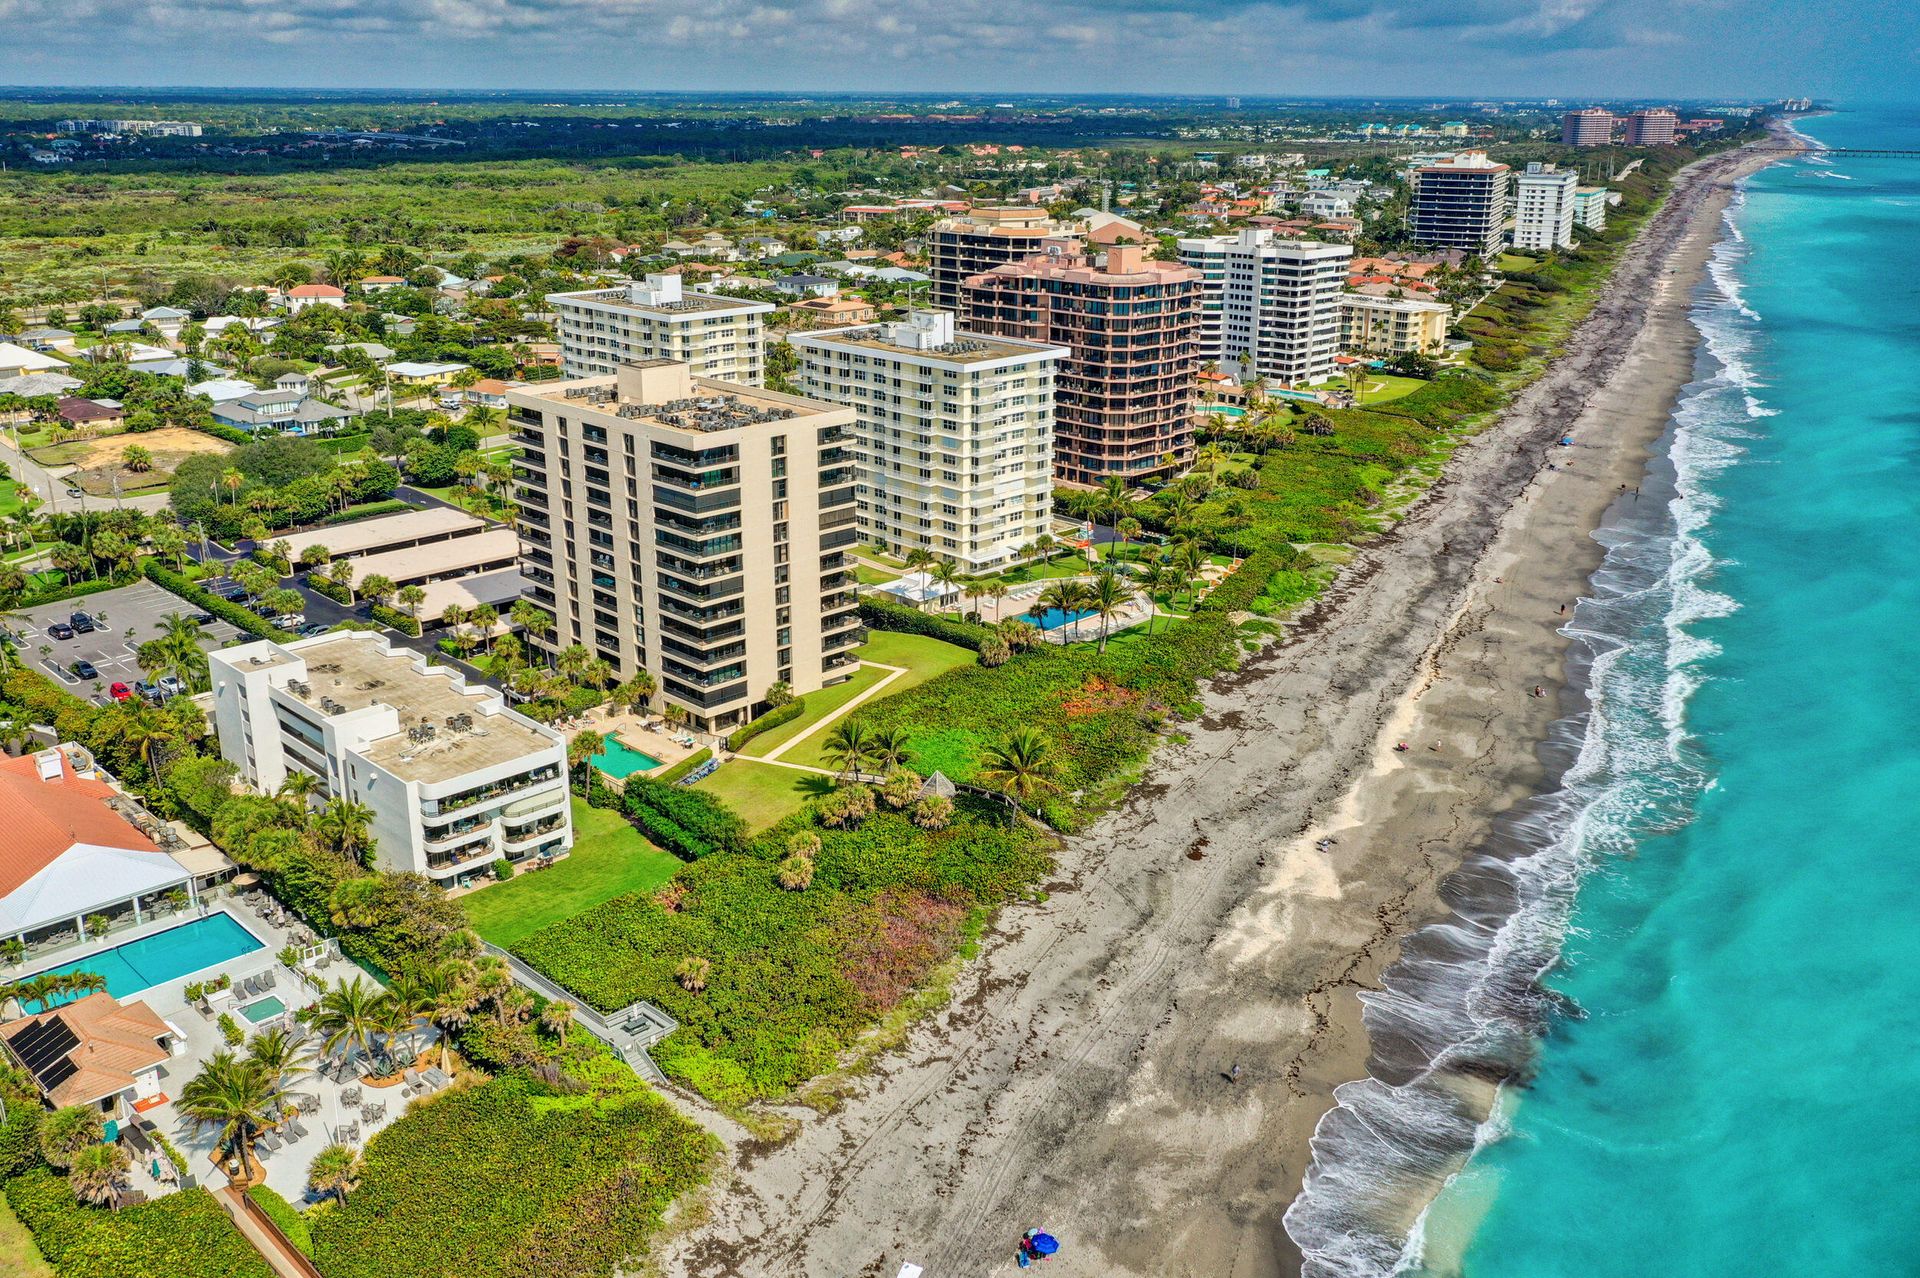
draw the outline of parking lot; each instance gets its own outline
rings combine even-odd
[[[161,635],[161,618],[171,612],[194,616],[198,609],[150,582],[143,581],[105,592],[20,610],[11,628],[19,635],[18,650],[74,693],[105,704],[114,681],[132,685],[144,678],[135,655],[140,644]],[[54,623],[67,621],[74,612],[85,612],[93,618],[98,629],[63,640],[53,638],[47,631]],[[203,625],[204,647],[210,650],[224,646],[240,635],[232,624],[217,620]],[[82,680],[72,674],[70,668],[78,660],[91,661],[98,673],[94,680]]]

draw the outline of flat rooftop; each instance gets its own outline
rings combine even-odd
[[[623,419],[699,433],[748,428],[762,424],[847,411],[842,406],[721,380],[691,376],[685,383],[691,394],[664,396],[657,403],[622,387],[617,375],[544,383],[516,389],[514,393],[572,408],[585,407]],[[670,360],[631,361],[626,367],[636,369],[664,368],[673,364]]]
[[[289,646],[291,653],[307,662],[306,694],[286,690],[318,711],[324,696],[337,708],[322,713],[339,714],[377,704],[391,706],[399,715],[403,731],[373,744],[366,756],[402,778],[430,783],[450,780],[470,772],[507,763],[536,752],[551,750],[558,743],[528,722],[499,713],[485,715],[476,706],[499,695],[490,689],[459,691],[451,674],[424,673],[414,667],[419,655],[402,648],[383,655],[377,640],[345,634],[321,636]],[[427,724],[435,729],[431,739],[415,742],[404,729]],[[471,727],[450,727],[447,720],[470,715]]]
[[[503,615],[515,600],[521,597],[527,583],[517,566],[429,583],[423,586],[425,598],[419,606],[420,617],[437,618],[450,603],[469,609],[482,604],[494,605]]]
[[[794,333],[789,340],[796,345],[814,344],[874,350],[891,355],[904,355],[963,365],[1032,356],[1041,351],[1061,349],[1046,345],[962,332],[956,333],[953,341],[923,347],[891,340],[892,325],[881,323],[815,333]]]
[[[548,295],[547,301],[557,303],[589,303],[646,315],[685,316],[692,314],[761,311],[772,310],[772,304],[744,299],[684,291],[677,300],[657,302],[635,301],[626,288],[603,290],[592,290]]]
[[[295,559],[309,546],[322,545],[336,558],[350,557],[397,545],[410,544],[427,537],[455,536],[483,528],[486,522],[463,511],[445,505],[427,508],[332,526],[290,535],[284,538],[291,546]]]
[[[355,586],[374,575],[386,576],[401,585],[427,577],[453,573],[518,559],[519,541],[516,533],[503,527],[495,527],[478,533],[359,556],[353,559]]]

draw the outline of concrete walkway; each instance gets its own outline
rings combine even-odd
[[[247,1209],[243,1195],[229,1184],[212,1189],[213,1194],[230,1216],[237,1230],[256,1250],[280,1278],[312,1278],[317,1271],[310,1262],[274,1232],[262,1226]]]

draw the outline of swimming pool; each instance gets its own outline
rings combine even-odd
[[[1050,607],[1042,611],[1031,611],[1025,614],[1025,619],[1047,631],[1066,626],[1095,615],[1092,611],[1086,610],[1077,611],[1070,614],[1056,607]]]
[[[239,1009],[244,1017],[251,1022],[258,1024],[286,1012],[286,1005],[276,996],[270,996],[247,1004]]]
[[[650,771],[661,766],[661,761],[629,746],[618,735],[610,735],[605,738],[602,750],[593,757],[594,766],[612,779],[623,779],[636,772]]]
[[[107,981],[107,992],[118,999],[227,962],[242,955],[265,948],[265,944],[224,910],[112,948],[94,955],[43,971],[37,975],[89,972],[101,975]]]

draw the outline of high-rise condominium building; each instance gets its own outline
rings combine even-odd
[[[936,222],[927,236],[932,309],[957,312],[961,306],[961,285],[967,277],[1041,253],[1076,254],[1082,246],[1081,227],[1054,222],[1044,209],[1024,207],[977,208],[966,214]]]
[[[1519,249],[1549,249],[1567,247],[1573,243],[1578,177],[1574,171],[1561,169],[1552,163],[1531,162],[1515,179],[1513,244]]]
[[[1314,383],[1332,376],[1341,341],[1341,298],[1353,252],[1348,245],[1280,238],[1265,228],[1243,230],[1235,235],[1179,240],[1180,261],[1201,271],[1207,300],[1217,302],[1218,334],[1211,348],[1205,348],[1207,328],[1203,315],[1203,358],[1237,365],[1243,378],[1259,377],[1285,384]]]
[[[493,688],[467,688],[461,675],[369,632],[345,631],[285,642],[260,640],[209,653],[213,716],[222,754],[248,786],[265,794],[277,791],[290,775],[304,773],[318,780],[317,797],[346,797],[371,809],[376,864],[388,869],[422,873],[444,886],[456,886],[503,858],[514,862],[564,855],[572,845],[565,737],[507,707]]]
[[[1645,146],[1671,145],[1675,142],[1678,117],[1674,111],[1664,108],[1635,110],[1627,118],[1625,140],[1628,145]]]
[[[769,303],[685,292],[679,275],[648,275],[645,280],[614,288],[547,295],[546,302],[555,310],[565,375],[576,378],[612,374],[624,361],[665,359],[689,365],[694,375],[759,386],[764,378],[763,317],[776,309]]]
[[[1083,257],[1035,257],[966,279],[960,321],[969,331],[1062,346],[1071,353],[1060,362],[1055,383],[1054,470],[1061,480],[1094,485],[1110,475],[1133,479],[1186,466],[1192,455],[1194,375],[1197,370],[1202,273],[1177,263],[1148,260],[1139,245],[1116,245],[1097,263]]]
[[[869,539],[898,554],[921,548],[972,573],[1006,565],[1050,527],[1056,368],[1070,352],[1060,345],[960,332],[949,312],[916,312],[903,322],[790,335],[801,364],[797,379],[808,395],[854,408],[858,413],[859,489],[857,506],[860,529]]]
[[[1604,146],[1611,142],[1615,119],[1611,112],[1602,108],[1589,108],[1564,114],[1562,121],[1562,142],[1566,145],[1581,147]]]
[[[1504,241],[1509,210],[1509,171],[1506,165],[1491,162],[1484,152],[1464,152],[1414,170],[1408,226],[1414,239],[1420,243],[1461,250],[1484,257],[1494,256]]]
[[[580,644],[607,661],[622,680],[644,670],[655,678],[661,699],[685,707],[694,725],[711,730],[743,723],[777,681],[802,694],[847,677],[862,635],[845,549],[856,542],[851,409],[692,374],[685,364],[655,359],[622,364],[613,376],[544,383],[507,392],[509,420],[524,451],[516,463],[524,571],[532,600],[555,615],[554,646]]]

